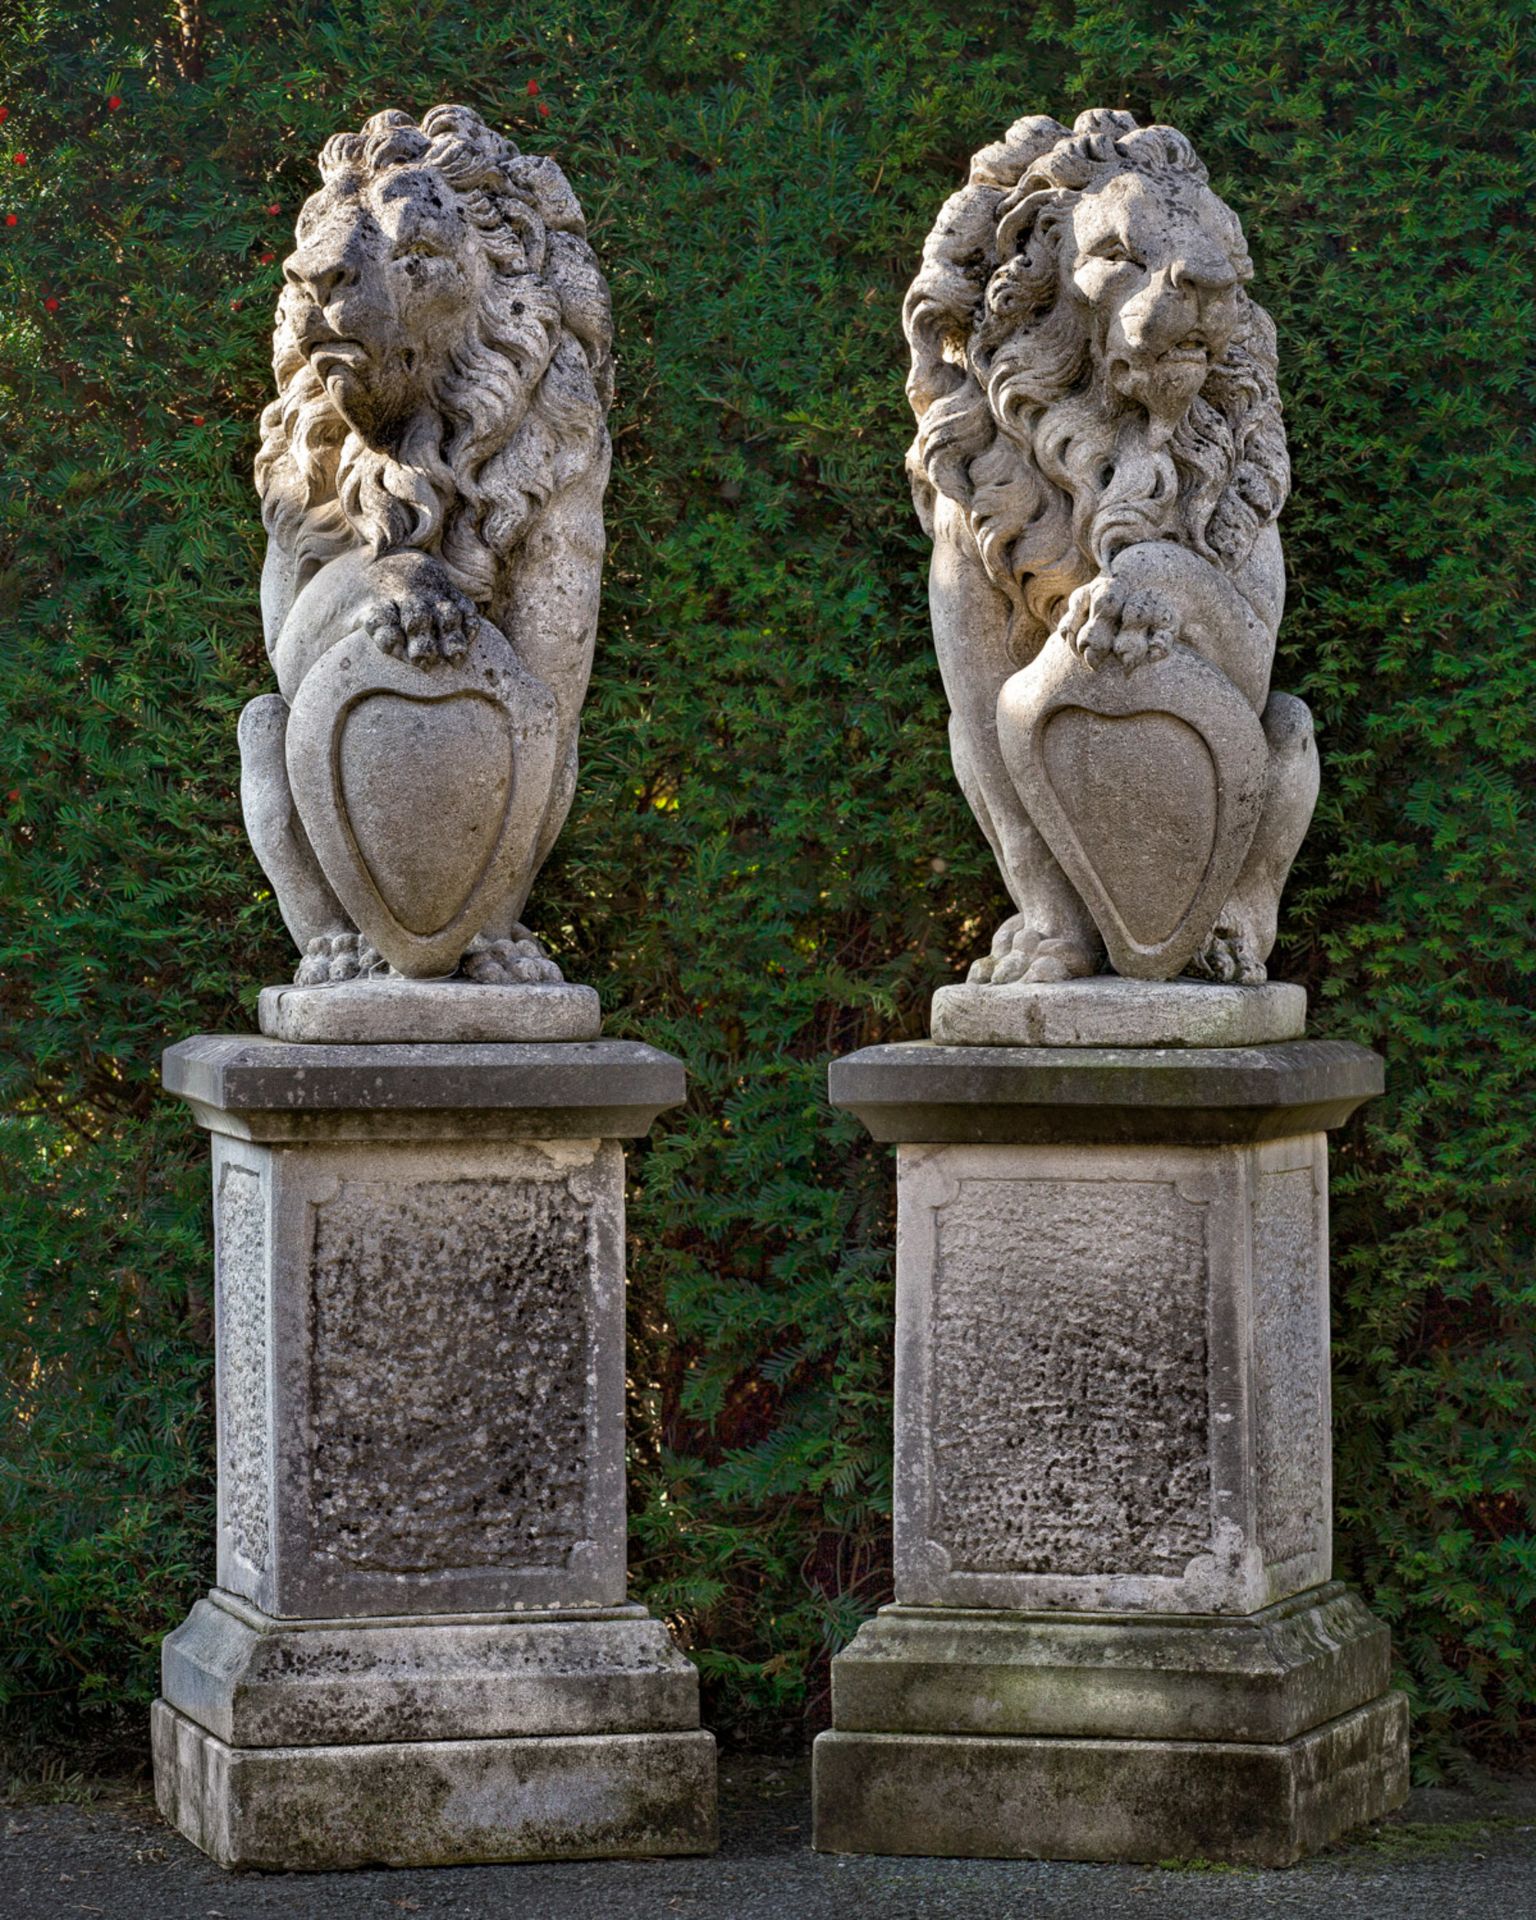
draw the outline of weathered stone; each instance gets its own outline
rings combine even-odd
[[[435,1614],[400,1619],[276,1620],[227,1593],[215,1591],[162,1644],[162,1693],[168,1704],[230,1746],[245,1749],[453,1739],[697,1730],[699,1713],[698,1671],[676,1650],[664,1626],[639,1607],[500,1616]]]
[[[558,982],[560,973],[518,919],[536,873],[554,843],[574,795],[579,715],[589,676],[598,608],[612,380],[610,302],[573,192],[553,160],[521,154],[465,106],[437,106],[419,122],[394,110],[328,142],[320,157],[321,186],[301,210],[273,334],[278,397],[264,412],[256,476],[269,543],[261,590],[266,639],[279,689],[248,706],[240,724],[246,826],[301,955],[300,986],[345,981],[390,967],[426,981],[463,969],[463,985]],[[515,1034],[475,1013],[445,1037],[551,1037],[534,1011]],[[431,1015],[422,1039],[451,1027],[457,999]]]
[[[551,1043],[596,1040],[602,1027],[598,994],[590,987],[562,982],[508,986],[482,985],[467,981],[424,982],[376,976],[371,978],[313,987],[267,987],[259,997],[259,1023],[263,1033],[277,1040],[303,1044]]]
[[[1089,979],[1043,985],[1020,981],[1002,986],[970,983],[940,988],[932,997],[931,1030],[936,1046],[1014,1046],[1036,1048],[1235,1048],[1301,1039],[1305,1029],[1306,993],[1301,987],[1276,983],[1236,986],[1188,980],[1173,982],[1127,981],[1108,974]]]
[[[815,1846],[824,1852],[1145,1862],[1210,1861],[1257,1867],[1286,1867],[1346,1831],[1400,1806],[1408,1793],[1407,1698],[1391,1693],[1284,1743],[1191,1740],[998,1737],[833,1731],[819,1736],[814,1753]]]
[[[1374,1700],[1391,1687],[1389,1632],[1346,1587],[1332,1582],[1250,1615],[1025,1614],[996,1610],[888,1606],[864,1625],[832,1665],[833,1722],[840,1731],[1282,1743]]]
[[[534,1045],[292,1045],[244,1036],[199,1035],[167,1048],[162,1065],[163,1087],[187,1101],[201,1125],[217,1135],[276,1143],[308,1140],[629,1138],[645,1135],[658,1113],[684,1099],[685,1077],[680,1060],[636,1041]]]
[[[898,1154],[895,1554],[897,1600],[920,1605],[1247,1614],[1329,1579],[1332,1525],[1328,1456],[1326,1155],[1319,1133],[1243,1148],[903,1145]]]
[[[698,1677],[658,1623],[625,1602],[623,1152],[615,1134],[638,1134],[684,1091],[680,1062],[637,1044],[308,1046],[203,1036],[168,1051],[165,1076],[213,1134],[219,1499],[218,1588],[165,1643],[155,1726],[157,1795],[179,1829],[225,1864],[288,1868],[699,1850],[713,1844],[713,1740],[698,1730]]]
[[[1260,1048],[1071,1048],[1037,1049],[904,1043],[868,1048],[831,1062],[828,1085],[832,1104],[855,1112],[877,1141],[1236,1145],[1336,1128],[1384,1086],[1382,1061],[1371,1050],[1346,1042],[1296,1041]]]
[[[952,713],[950,739],[957,778],[991,846],[1016,909],[970,974],[974,984],[1056,983],[1096,974],[1105,944],[1118,973],[1167,980],[1187,967],[1218,981],[1262,982],[1285,878],[1308,825],[1319,781],[1310,715],[1302,703],[1269,687],[1285,584],[1277,521],[1290,485],[1272,323],[1245,291],[1252,269],[1240,226],[1181,133],[1099,109],[1067,128],[1042,115],[1021,120],[973,159],[968,182],[941,210],[904,306],[917,434],[907,460],[919,517],[935,543],[929,589],[935,644]]]
[[[1406,1701],[1391,1693],[1388,1633],[1331,1574],[1326,1133],[1380,1087],[1380,1061],[1360,1047],[1293,1042],[1255,1048],[1131,1049],[907,1046],[870,1049],[833,1064],[831,1098],[898,1145],[894,1527],[895,1599],[832,1663],[833,1729],[815,1744],[815,1845],[833,1851],[1284,1864],[1399,1803],[1407,1791]]]
[[[398,1742],[243,1750],[229,1746],[160,1701],[151,1714],[157,1802],[164,1817],[224,1867],[303,1871],[385,1866],[463,1865],[483,1862],[707,1853],[716,1845],[714,1740],[707,1732],[682,1732]]]
[[[215,1137],[217,1320],[221,1379],[249,1379],[258,1357],[250,1325],[265,1328],[264,1379],[222,1399],[220,1585],[273,1614],[335,1617],[552,1605],[611,1606],[624,1599],[622,1150],[595,1140],[316,1143],[274,1146]],[[235,1194],[241,1234],[225,1240]]]

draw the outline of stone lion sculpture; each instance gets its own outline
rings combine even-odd
[[[572,190],[552,160],[522,154],[466,107],[445,105],[416,120],[392,110],[328,141],[320,157],[321,188],[300,211],[273,334],[277,397],[263,412],[256,478],[269,543],[261,585],[265,635],[280,691],[252,701],[241,718],[242,794],[249,835],[301,954],[297,983],[336,982],[382,970],[508,985],[561,978],[519,920],[530,886],[567,816],[576,779],[578,718],[588,682],[598,608],[612,379],[610,302]]]
[[[1113,111],[1091,111],[1069,130],[1048,117],[1024,118],[973,160],[968,184],[943,207],[904,305],[917,433],[907,460],[919,517],[934,543],[929,592],[957,779],[994,852],[1015,908],[969,977],[990,983],[1067,981],[1100,971],[1106,938],[1117,971],[1168,979],[1184,969],[1221,981],[1262,982],[1285,878],[1310,820],[1319,775],[1306,706],[1268,685],[1285,590],[1278,518],[1290,485],[1271,320],[1245,291],[1252,270],[1241,230],[1184,135]],[[1062,720],[1056,750],[1038,721],[1076,712],[1077,737]],[[1143,764],[1163,742],[1173,757],[1162,777]]]

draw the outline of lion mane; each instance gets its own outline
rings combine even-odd
[[[1188,140],[1167,126],[1140,127],[1130,114],[1097,109],[1079,117],[1071,131],[1047,116],[1026,117],[974,158],[967,185],[947,202],[925,244],[922,267],[907,296],[903,318],[912,361],[906,389],[919,426],[907,462],[919,519],[931,535],[937,496],[956,502],[970,523],[987,576],[1010,600],[1015,651],[1026,658],[1055,626],[1069,593],[1096,577],[1121,548],[1149,538],[1177,540],[1231,574],[1286,502],[1290,475],[1278,393],[1275,329],[1267,314],[1242,291],[1245,323],[1222,362],[1214,366],[1166,447],[1151,452],[1134,428],[1140,410],[1111,390],[1095,362],[1084,308],[1061,294],[1059,247],[1069,208],[1123,171],[1209,177]],[[1251,272],[1238,221],[1231,215],[1230,248],[1242,280]]]
[[[400,110],[378,113],[358,132],[335,135],[320,153],[320,171],[326,182],[350,173],[367,182],[392,167],[433,166],[459,196],[470,230],[491,267],[484,298],[430,405],[412,420],[392,453],[370,444],[347,425],[299,348],[290,298],[280,298],[272,352],[278,395],[263,411],[255,477],[267,533],[305,560],[322,563],[362,544],[378,555],[402,549],[430,550],[482,612],[494,606],[530,522],[554,492],[607,457],[606,415],[612,399],[611,315],[607,287],[588,242],[578,203],[560,169],[550,159],[524,155],[464,106],[439,106],[417,123]]]

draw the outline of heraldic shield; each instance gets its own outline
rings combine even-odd
[[[554,771],[557,713],[551,691],[522,668],[502,635],[482,620],[475,640],[459,660],[417,664],[387,655],[360,631],[338,644],[306,675],[293,701],[286,736],[286,763],[295,806],[323,872],[356,927],[398,974],[422,980],[451,974],[473,937],[495,922],[527,885]]]
[[[1156,981],[1176,977],[1210,934],[1252,843],[1265,798],[1269,755],[1260,720],[1226,675],[1183,646],[1128,669],[1113,656],[1094,668],[1055,634],[1032,662],[1003,685],[997,709],[999,742],[1012,780],[1049,848],[1090,909],[1119,975]]]

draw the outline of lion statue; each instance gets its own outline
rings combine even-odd
[[[520,882],[504,912],[467,944],[461,974],[493,984],[559,980],[559,972],[519,921],[528,890],[568,814],[576,779],[578,722],[592,661],[604,543],[602,501],[610,464],[611,320],[608,294],[571,188],[551,159],[522,155],[467,107],[443,104],[417,122],[400,110],[376,113],[359,132],[335,135],[320,153],[321,188],[303,205],[277,311],[273,359],[278,397],[264,409],[255,475],[268,542],[261,592],[265,637],[280,691],[254,700],[241,715],[242,797],[250,838],[301,954],[300,985],[350,979],[383,966],[328,882],[295,807],[285,757],[291,704],[314,665],[343,639],[365,632],[377,647],[429,675],[437,662],[458,662],[485,622],[506,640],[521,671],[552,695],[556,751]]]
[[[1096,922],[1027,811],[998,744],[999,693],[1057,635],[1092,666],[1113,662],[1128,673],[1183,646],[1224,672],[1259,717],[1270,764],[1256,832],[1225,907],[1188,965],[1205,978],[1253,984],[1264,979],[1283,885],[1310,818],[1319,780],[1308,709],[1268,686],[1285,591],[1278,518],[1290,486],[1272,322],[1245,291],[1252,269],[1238,220],[1214,193],[1191,143],[1177,131],[1103,109],[1080,115],[1071,131],[1048,117],[1025,118],[973,159],[968,184],[942,208],[904,307],[912,363],[907,388],[918,426],[907,462],[919,518],[934,542],[929,595],[958,781],[992,848],[1015,907],[969,978],[991,983],[1067,981],[1100,971],[1104,951]]]

